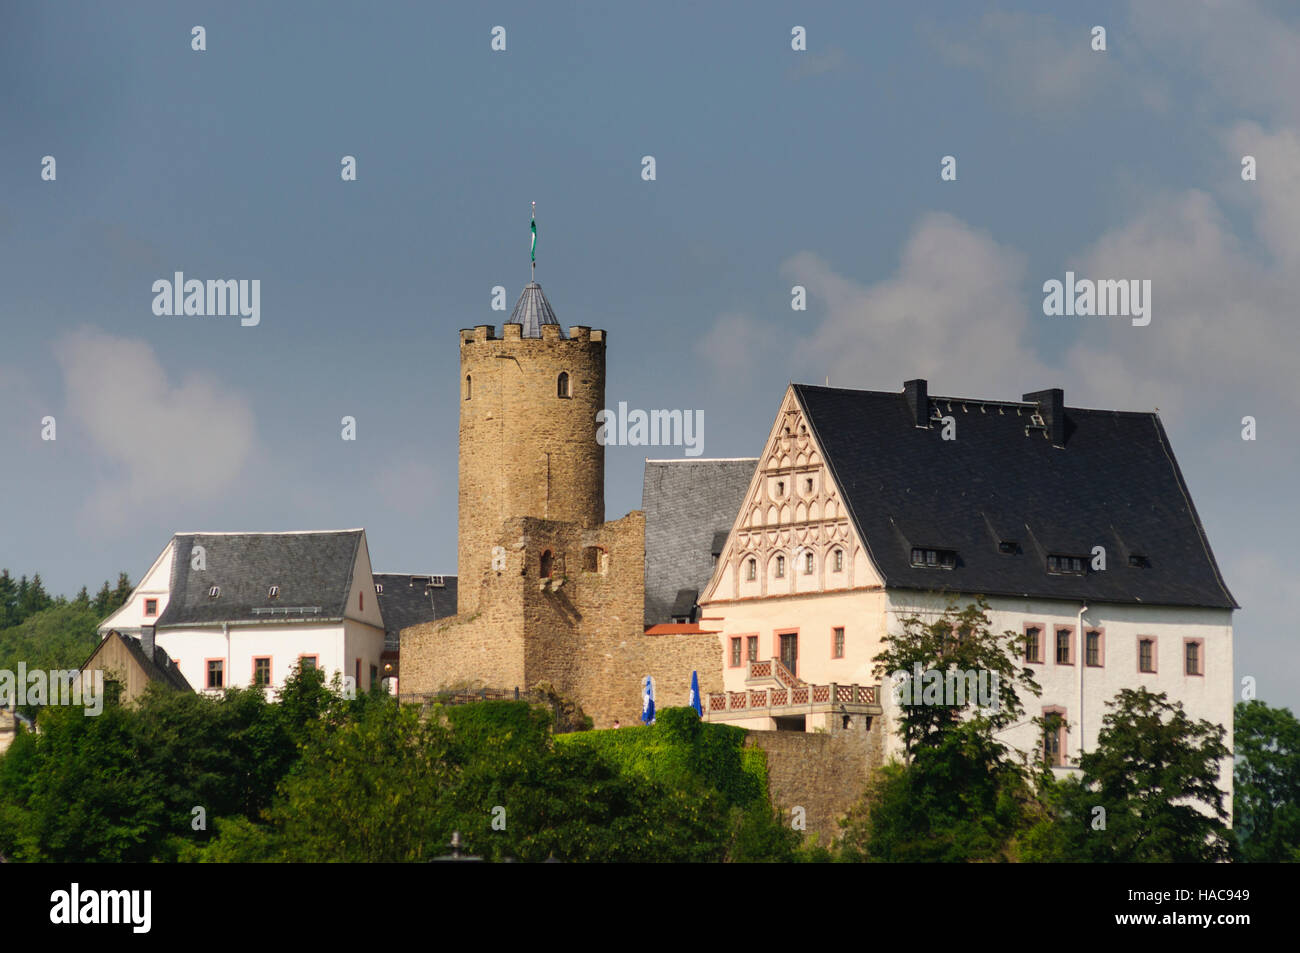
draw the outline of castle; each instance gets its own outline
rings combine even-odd
[[[641,710],[641,678],[651,676],[660,692],[659,704],[685,704],[692,671],[698,672],[701,692],[723,690],[717,635],[689,625],[657,634],[645,626],[646,521],[642,510],[606,523],[604,508],[604,447],[597,439],[597,414],[605,408],[607,333],[600,329],[573,325],[566,335],[539,284],[526,285],[499,339],[490,324],[459,332],[460,370],[458,598],[456,615],[404,629],[401,635],[401,692],[416,695],[459,685],[530,689],[543,682],[580,703],[599,727],[635,721]]]

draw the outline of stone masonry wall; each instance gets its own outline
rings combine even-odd
[[[767,753],[771,801],[786,824],[791,823],[793,806],[804,807],[807,836],[817,835],[819,843],[826,844],[842,834],[837,822],[864,793],[870,773],[881,767],[883,755],[881,719],[875,718],[869,731],[856,718],[857,728],[823,734],[792,731],[749,731],[745,744],[762,748]]]

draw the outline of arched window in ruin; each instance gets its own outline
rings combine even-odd
[[[605,571],[605,552],[600,547],[590,546],[583,549],[583,560],[582,567],[584,572],[596,573]]]
[[[472,397],[472,376],[467,374],[465,378],[464,397],[465,400],[470,400]]]
[[[551,578],[553,571],[553,566],[554,560],[552,551],[548,549],[542,552],[540,560],[540,574],[541,578]]]
[[[570,391],[570,379],[567,372],[561,372],[557,380],[557,397],[562,398],[568,398],[571,396]]]

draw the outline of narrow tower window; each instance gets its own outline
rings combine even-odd
[[[557,382],[557,397],[562,398],[570,398],[570,389],[569,376],[566,372],[562,372],[559,376]]]
[[[465,378],[464,399],[469,401],[472,397],[472,376],[467,374]]]
[[[553,569],[553,554],[549,549],[542,552],[540,562],[540,574],[541,578],[551,578]]]

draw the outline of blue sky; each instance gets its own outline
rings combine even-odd
[[[528,278],[528,203],[538,202],[540,280],[561,322],[608,329],[608,403],[705,411],[705,456],[756,455],[789,380],[898,391],[906,377],[927,376],[932,393],[1004,399],[1059,385],[1071,405],[1160,412],[1240,612],[1236,617],[1236,667],[1271,701],[1300,705],[1300,654],[1294,646],[1297,418],[1295,301],[1300,290],[1300,14],[1292,4],[1146,1],[1040,13],[1041,4],[889,3],[855,4],[376,4],[7,4],[0,12],[0,275],[0,564],[68,594],[125,570],[137,579],[174,531],[366,527],[377,570],[455,571],[458,328],[505,320],[490,308],[492,286],[505,285],[510,306]],[[1153,323],[1044,317],[1041,284],[1065,273],[1153,280]],[[261,322],[153,315],[151,283],[180,269],[189,277],[261,279]],[[607,516],[638,508],[645,447],[607,449]],[[1257,156],[1259,180],[1241,181],[1242,155]],[[358,181],[340,180],[341,156],[357,157]],[[957,181],[940,181],[941,156],[957,157]],[[790,310],[793,284],[808,288],[808,310]],[[807,52],[790,50],[792,26],[807,28]],[[1089,49],[1095,24],[1107,27],[1107,52]],[[342,416],[357,418],[357,441],[339,439]],[[190,50],[193,25],[207,28],[207,51]],[[43,416],[57,418],[57,441],[39,439]],[[1244,415],[1257,417],[1258,440],[1240,439]],[[489,49],[493,26],[506,27],[506,52]],[[656,157],[657,180],[641,180],[641,156]],[[57,180],[41,181],[44,155],[56,157]]]

